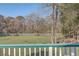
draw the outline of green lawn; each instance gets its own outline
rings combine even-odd
[[[1,37],[0,38],[0,44],[44,44],[51,43],[51,41],[50,36],[3,36]]]

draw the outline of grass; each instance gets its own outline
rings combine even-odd
[[[51,43],[51,41],[50,36],[3,36],[1,37],[0,38],[0,44],[46,44]]]

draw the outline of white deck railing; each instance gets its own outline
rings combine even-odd
[[[78,46],[79,48],[79,44],[77,43],[76,45],[75,43],[73,44],[69,43],[71,44],[0,44],[0,55],[3,56],[70,56],[75,55],[73,56],[79,55],[78,53],[79,49]]]

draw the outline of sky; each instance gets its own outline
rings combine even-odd
[[[24,3],[26,4],[22,3],[3,3],[5,4],[1,3],[3,4],[0,3],[0,15],[6,16],[10,16],[14,17],[19,16],[26,16],[33,12],[39,12],[39,10],[40,4],[38,3],[39,4],[35,3],[36,4],[32,3]]]

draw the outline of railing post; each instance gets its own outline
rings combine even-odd
[[[57,48],[55,46],[55,56],[57,56]]]
[[[36,48],[34,48],[34,56],[36,56]]]
[[[16,56],[16,48],[14,48],[14,56]]]
[[[64,47],[64,56],[68,55],[67,54],[66,47]]]
[[[19,56],[21,56],[21,48],[19,48]]]
[[[69,54],[71,57],[71,47],[69,47]]]
[[[3,56],[5,56],[5,48],[3,48]]]
[[[74,47],[74,56],[76,56],[76,47]]]
[[[8,48],[8,54],[10,57],[10,48]]]
[[[29,48],[29,56],[31,56],[31,48]]]
[[[39,56],[41,56],[41,48],[39,48]]]
[[[26,48],[24,48],[24,56],[26,56]]]
[[[59,48],[60,52],[59,51],[60,54],[58,55],[62,56],[62,54],[61,47]]]
[[[44,56],[46,56],[46,48],[44,48]]]
[[[52,56],[52,47],[49,47],[49,56]]]

